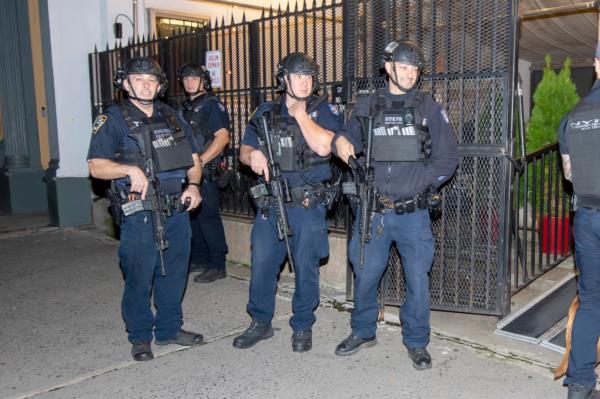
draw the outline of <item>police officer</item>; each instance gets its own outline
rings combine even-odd
[[[200,162],[196,153],[203,141],[196,143],[192,138],[191,128],[173,109],[156,99],[165,91],[168,83],[158,63],[150,58],[130,58],[116,74],[115,84],[129,95],[120,104],[111,106],[95,119],[88,157],[90,173],[95,178],[113,181],[117,194],[115,210],[129,209],[117,222],[122,222],[119,255],[125,282],[122,304],[122,314],[132,347],[131,354],[136,362],[153,359],[151,347],[153,333],[158,345],[177,344],[187,346],[203,343],[202,335],[182,330],[182,313],[181,302],[186,284],[190,247],[189,211],[197,207],[201,200],[199,189],[201,175]],[[151,295],[156,307],[156,315],[150,308]],[[155,172],[156,182],[149,181],[152,168]],[[164,242],[156,237],[164,230]],[[161,251],[156,248],[160,244],[167,248]],[[186,175],[188,183],[184,186]]]
[[[218,97],[211,93],[211,82],[210,73],[201,65],[197,63],[188,63],[183,66],[179,72],[179,78],[182,83],[188,99],[182,104],[181,109],[184,119],[191,124],[195,134],[203,137],[205,143],[200,152],[199,157],[203,170],[203,178],[201,188],[202,204],[198,209],[190,214],[192,234],[191,264],[190,271],[201,272],[194,277],[194,282],[203,283],[209,283],[226,277],[226,255],[228,251],[224,229],[219,210],[218,164],[221,159],[224,148],[229,144],[229,135],[230,123],[228,112]]]
[[[564,382],[568,387],[568,399],[583,399],[600,398],[600,393],[596,389],[596,375],[594,369],[597,359],[597,345],[600,333],[600,160],[597,156],[600,151],[600,44],[597,45],[595,60],[596,80],[590,93],[576,105],[574,109],[561,122],[559,129],[559,142],[565,179],[572,181],[575,195],[576,212],[573,229],[576,265],[579,271],[578,282],[578,294],[580,304],[573,321],[572,330],[571,348],[566,376]]]
[[[427,350],[430,334],[428,273],[432,265],[434,246],[428,209],[431,193],[452,176],[459,160],[456,144],[447,115],[443,108],[429,97],[415,88],[424,60],[422,49],[413,41],[393,41],[386,46],[383,59],[389,85],[372,95],[359,98],[348,122],[346,130],[334,138],[334,152],[347,163],[351,156],[362,151],[367,133],[363,117],[373,117],[372,164],[374,168],[374,183],[378,196],[376,212],[371,213],[371,239],[364,249],[364,265],[360,266],[360,245],[359,222],[357,217],[349,250],[349,256],[355,276],[354,310],[351,317],[352,333],[338,345],[335,351],[337,355],[352,355],[362,348],[374,346],[376,342],[376,323],[378,315],[377,292],[379,284],[388,262],[390,245],[394,242],[402,260],[406,286],[405,301],[400,310],[404,343],[415,368],[421,370],[431,368],[431,358]]]
[[[319,261],[329,254],[325,205],[329,199],[328,191],[324,184],[332,178],[330,163],[331,140],[341,126],[341,118],[333,106],[324,101],[320,101],[313,95],[318,87],[317,65],[312,58],[302,53],[291,53],[280,61],[276,75],[278,90],[284,93],[278,100],[264,103],[256,109],[245,131],[240,150],[240,160],[268,182],[270,177],[265,148],[265,133],[261,126],[261,117],[268,117],[269,134],[273,142],[275,160],[280,166],[283,177],[287,180],[292,201],[285,205],[290,227],[293,233],[289,240],[295,271],[295,290],[292,302],[293,315],[289,321],[292,328],[292,349],[296,352],[305,352],[312,348],[312,326],[315,321],[314,311],[319,301]],[[277,278],[286,256],[286,244],[278,239],[277,228],[278,213],[268,196],[259,206],[251,234],[251,280],[247,310],[252,318],[251,326],[232,341],[235,348],[249,348],[259,341],[274,336],[271,322],[274,313]]]

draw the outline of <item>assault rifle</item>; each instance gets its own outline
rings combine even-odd
[[[355,186],[352,182],[351,185],[345,184],[343,190],[345,194],[349,194],[358,197],[358,204],[360,212],[359,219],[360,247],[360,268],[364,268],[365,244],[371,241],[371,217],[377,206],[377,191],[374,182],[374,170],[371,164],[372,160],[373,117],[368,117],[361,117],[361,124],[367,123],[367,133],[365,153],[365,161],[364,165],[360,165],[353,156],[349,156],[348,163],[354,173],[358,182]]]
[[[144,172],[148,180],[148,184],[147,197],[151,204],[153,225],[156,247],[159,251],[161,270],[161,277],[166,275],[163,255],[163,251],[169,247],[169,243],[166,239],[164,224],[164,211],[158,188],[158,182],[156,177],[152,147],[152,140],[151,129],[138,133],[132,134],[136,139],[140,145],[141,151],[144,158]]]
[[[289,262],[290,272],[294,272],[294,267],[293,258],[289,243],[289,237],[293,235],[293,232],[289,225],[285,203],[292,201],[287,180],[282,176],[279,164],[274,161],[272,146],[272,141],[267,120],[267,116],[264,115],[260,117],[262,126],[265,136],[265,141],[267,149],[267,155],[270,178],[271,193],[277,204],[277,214],[278,218],[277,222],[278,240],[285,240],[286,248]]]

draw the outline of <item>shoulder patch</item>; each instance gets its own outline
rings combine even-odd
[[[335,116],[339,116],[340,114],[340,113],[337,106],[330,104],[328,104],[329,109]]]
[[[98,115],[95,119],[93,123],[93,128],[92,133],[95,134],[97,133],[106,121],[108,119],[106,115]]]
[[[441,111],[441,114],[446,123],[448,124],[450,123],[449,120],[448,116],[445,110],[443,108]]]
[[[221,112],[226,112],[225,106],[220,102],[218,102],[218,107]]]

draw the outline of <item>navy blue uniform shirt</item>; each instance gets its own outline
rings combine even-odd
[[[335,109],[324,100],[314,111],[310,113],[310,117],[321,127],[335,134],[340,131],[342,124],[342,117]],[[259,141],[260,117],[274,108],[275,102],[267,102],[260,105],[253,114],[250,121],[246,127],[241,143],[257,149],[259,148]],[[317,183],[325,182],[331,179],[332,175],[330,165],[324,164],[313,168],[304,172],[304,176],[312,182]],[[286,172],[281,173],[288,180],[288,184],[292,187],[304,185],[305,183],[297,172]],[[285,96],[282,96],[280,100],[276,100],[281,102],[281,116],[285,117],[289,116],[285,102]],[[310,108],[310,102],[307,107]],[[303,137],[301,138],[305,142]]]
[[[393,199],[408,198],[422,192],[431,185],[437,188],[454,174],[459,162],[459,156],[455,139],[448,117],[443,107],[428,96],[424,96],[424,101],[420,107],[420,112],[423,118],[426,118],[431,138],[431,156],[426,162],[373,162],[376,187],[381,195]],[[358,117],[369,116],[371,102],[376,100],[376,94],[360,97],[350,116],[345,130],[339,134],[347,139],[352,143],[357,154],[363,151],[362,134],[362,128]],[[413,89],[403,95],[396,95],[386,92],[386,98],[390,103],[404,101],[413,99],[417,91]]]
[[[562,119],[558,129],[558,133],[559,145],[560,153],[564,155],[568,155],[569,151],[567,143],[566,132],[566,127],[567,123],[570,113]],[[581,101],[588,101],[593,102],[600,103],[600,80],[596,80],[591,90]]]
[[[111,105],[106,112],[98,117],[94,123],[94,129],[91,139],[87,160],[98,158],[116,161],[115,153],[123,146],[121,145],[130,133],[129,129],[117,105]],[[187,138],[194,152],[198,152],[204,143],[203,138],[194,139],[191,127],[180,115],[176,114],[178,122],[184,131]],[[124,100],[123,105],[127,107],[134,121],[147,117],[145,114],[128,100]],[[156,102],[154,104],[153,116],[160,115]]]
[[[207,93],[199,96],[192,100],[185,101],[180,108],[182,114],[189,122],[193,122],[198,125],[206,129],[207,136],[204,136],[205,144],[205,148],[213,140],[216,132],[223,128],[230,131],[230,118],[226,108],[217,96]],[[193,124],[192,127],[196,136],[200,134]],[[190,108],[199,110],[194,113]],[[203,148],[201,152],[207,149]]]

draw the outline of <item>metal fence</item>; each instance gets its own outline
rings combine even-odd
[[[511,288],[518,289],[545,270],[555,261],[540,263],[539,257],[523,259],[521,247],[538,245],[538,238],[523,238],[526,230],[519,230],[518,243],[510,247],[512,222],[519,227],[511,207],[519,196],[511,197],[512,180],[522,181],[522,175],[514,174],[511,165],[513,126],[513,89],[515,80],[517,0],[479,0],[466,3],[446,0],[329,0],[290,9],[265,11],[258,20],[237,23],[221,21],[196,32],[187,32],[168,39],[145,38],[141,42],[90,53],[93,116],[120,98],[120,94],[112,88],[112,78],[117,67],[126,59],[135,55],[147,55],[155,58],[164,66],[171,84],[167,94],[167,102],[177,106],[183,99],[183,92],[176,80],[176,72],[185,61],[202,61],[206,50],[222,50],[224,67],[223,86],[217,93],[229,109],[232,119],[232,138],[227,155],[239,178],[222,196],[221,211],[226,214],[250,218],[254,214],[246,189],[255,179],[238,161],[240,139],[252,110],[261,103],[274,98],[274,74],[278,60],[293,51],[303,51],[314,57],[320,67],[319,74],[322,86],[328,89],[333,103],[343,106],[385,85],[384,77],[380,74],[382,50],[390,40],[402,38],[416,40],[424,49],[427,62],[419,86],[446,108],[458,143],[461,159],[456,175],[443,189],[443,215],[432,224],[437,247],[430,278],[432,308],[498,315],[509,313]],[[393,248],[388,269],[382,284],[383,304],[398,305],[403,301],[404,285],[401,260]],[[350,222],[346,206],[340,206],[329,218],[331,230],[345,231]],[[520,257],[518,263],[509,256]]]
[[[538,277],[558,264],[571,254],[572,232],[570,220],[571,210],[570,193],[572,189],[571,185],[563,179],[560,167],[561,161],[557,142],[527,155],[524,160],[523,169],[515,171],[514,194],[512,200],[513,212],[511,222],[509,267],[511,271],[511,285],[513,294],[520,291]]]
[[[122,94],[112,86],[112,79],[117,69],[127,59],[134,56],[150,56],[161,63],[170,83],[164,101],[176,107],[184,100],[184,92],[177,80],[177,72],[184,63],[192,61],[204,62],[204,55],[207,50],[221,50],[223,66],[222,86],[216,93],[228,108],[231,118],[231,141],[226,153],[229,163],[237,174],[234,184],[225,189],[221,198],[221,211],[226,214],[249,218],[253,217],[254,211],[247,189],[256,180],[250,170],[239,163],[238,152],[242,135],[252,111],[261,103],[276,97],[274,76],[278,61],[290,52],[301,51],[311,55],[319,65],[319,76],[322,88],[330,93],[334,102],[340,103],[333,94],[341,88],[343,68],[342,17],[342,0],[315,2],[308,8],[305,3],[301,9],[280,9],[264,11],[260,19],[247,22],[244,17],[240,23],[222,20],[197,31],[183,31],[179,35],[168,38],[145,38],[141,41],[100,51],[96,50],[89,55],[92,101],[92,112],[94,117],[110,105],[119,100]],[[345,232],[346,207],[342,206],[329,213],[330,228],[335,231]]]
[[[436,251],[430,278],[432,308],[499,315],[509,312],[509,275],[506,267],[507,219],[510,209],[509,199],[511,179],[510,162],[506,155],[511,153],[514,66],[516,50],[516,1],[480,0],[466,3],[447,0],[388,0],[354,0],[348,6],[349,23],[348,52],[356,55],[349,59],[347,74],[347,91],[351,98],[371,92],[384,84],[383,78],[377,76],[381,66],[380,61],[384,46],[392,39],[400,37],[415,40],[423,47],[427,64],[420,82],[421,88],[446,108],[459,146],[461,161],[455,176],[443,189],[443,216],[433,223]],[[389,267],[383,280],[384,304],[398,305],[404,301],[404,280],[400,257],[392,247]]]

